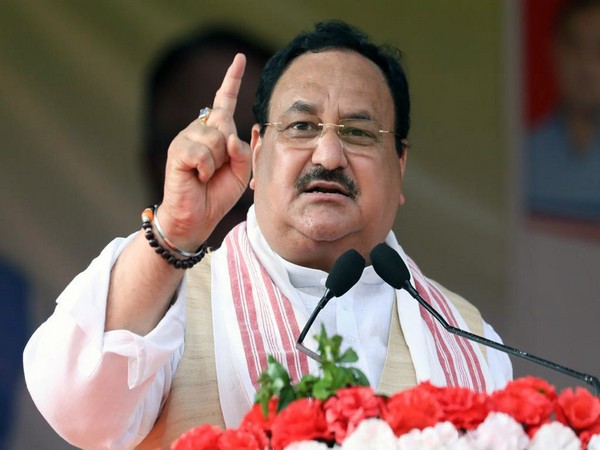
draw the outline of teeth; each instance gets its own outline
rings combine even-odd
[[[334,189],[316,188],[306,191],[308,192],[325,193],[340,194],[345,195],[342,191]]]

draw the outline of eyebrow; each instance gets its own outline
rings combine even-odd
[[[286,113],[294,112],[297,113],[301,113],[316,114],[317,109],[315,105],[310,104],[303,101],[295,101],[286,111]]]
[[[286,111],[286,113],[304,113],[313,115],[317,115],[317,109],[318,109],[315,105],[308,103],[299,100],[294,102]],[[370,112],[363,110],[355,112],[343,117],[345,119],[356,119],[371,120],[375,120]]]
[[[354,119],[373,120],[375,120],[369,112],[365,111],[360,111],[353,113],[343,118]]]

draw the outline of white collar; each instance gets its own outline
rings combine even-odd
[[[247,231],[250,244],[262,264],[267,270],[272,278],[285,279],[290,284],[296,288],[324,286],[328,273],[324,271],[298,265],[283,258],[273,250],[262,233],[256,219],[254,204],[249,209],[247,216]],[[380,284],[384,282],[376,273],[372,266],[367,266],[364,270],[361,278],[359,282],[369,284]],[[391,230],[386,238],[386,242],[398,251],[403,258],[405,258],[404,252],[398,244],[396,238]]]

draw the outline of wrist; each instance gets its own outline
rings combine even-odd
[[[173,219],[166,209],[159,204],[154,206],[154,215],[153,226],[156,231],[156,236],[165,246],[173,251],[181,257],[189,257],[198,252],[206,240],[199,235],[197,227],[184,225],[190,221],[183,218],[181,219],[177,218]]]
[[[142,216],[142,227],[144,230],[144,234],[150,245],[155,251],[160,256],[177,269],[186,269],[190,268],[197,263],[204,257],[206,250],[206,246],[204,243],[192,253],[180,248],[165,235],[160,225],[157,214],[157,205],[144,209]],[[156,231],[156,236],[153,232]]]

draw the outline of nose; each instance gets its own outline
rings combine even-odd
[[[346,152],[344,150],[343,143],[338,133],[338,129],[336,124],[323,124],[322,132],[316,143],[312,156],[312,162],[316,165],[320,165],[329,170],[333,170],[339,168],[345,168],[347,164]]]

